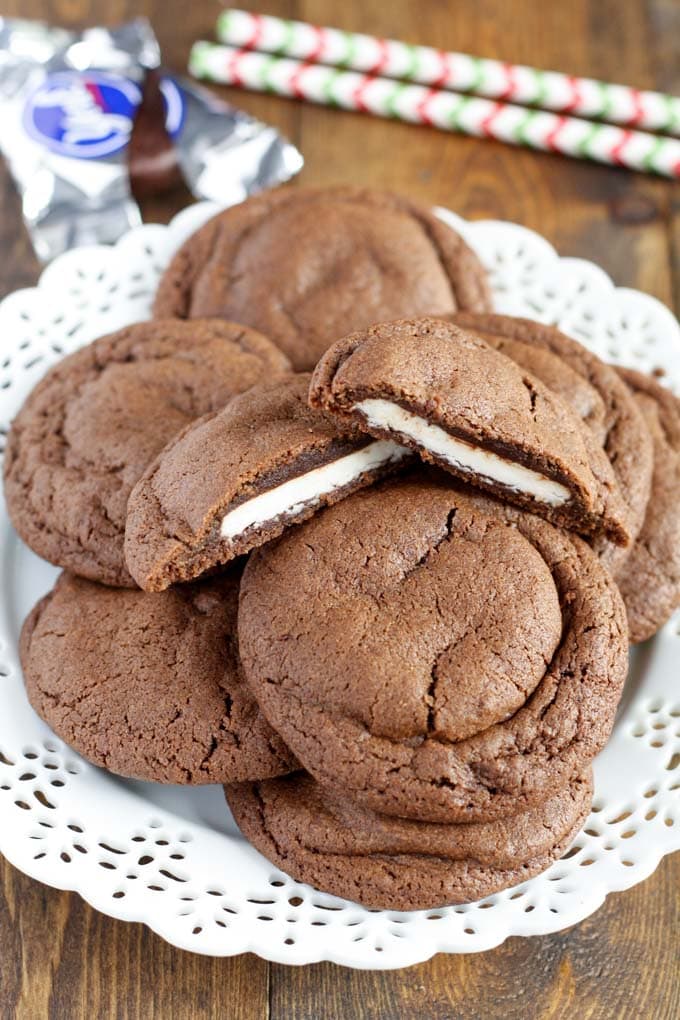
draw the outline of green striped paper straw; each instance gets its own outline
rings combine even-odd
[[[540,110],[528,110],[524,107],[479,97],[463,96],[451,92],[321,65],[200,41],[192,48],[189,66],[191,73],[200,78],[257,91],[264,91],[317,103],[430,126],[475,136],[492,138],[509,143],[676,178],[680,177],[680,140]]]
[[[680,98],[661,93],[494,60],[357,33],[228,8],[218,17],[217,36],[225,44],[390,78],[497,99],[673,135],[680,135]]]

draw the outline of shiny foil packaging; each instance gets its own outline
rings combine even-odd
[[[25,19],[0,19],[0,145],[20,193],[25,221],[38,256],[45,261],[76,245],[112,242],[142,221],[135,197],[166,190],[184,180],[195,195],[229,205],[260,189],[284,181],[300,170],[302,159],[298,151],[274,130],[187,81],[160,71],[160,49],[149,22],[141,18],[113,29],[96,27],[77,33]]]

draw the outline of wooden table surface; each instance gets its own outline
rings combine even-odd
[[[139,924],[126,924],[95,913],[77,896],[41,886],[0,862],[0,1016],[24,1020],[98,1018],[227,1018],[241,1020],[309,1018],[547,1018],[670,1018],[679,1016],[678,953],[680,854],[640,886],[610,897],[596,914],[571,930],[543,938],[511,939],[494,951],[479,955],[443,956],[413,968],[395,972],[358,972],[326,964],[297,968],[271,965],[250,955],[226,960],[205,959],[170,947]],[[677,310],[680,303],[680,197],[678,185],[644,176],[410,126],[297,104],[283,99],[234,92],[233,101],[283,129],[302,149],[306,162],[300,184],[348,182],[392,188],[423,201],[448,205],[466,216],[508,218],[540,231],[564,254],[598,261],[618,284],[646,290]],[[591,76],[680,93],[680,3],[676,0],[424,0],[369,4],[362,0],[267,1],[268,12]],[[191,40],[210,37],[219,6],[209,0],[3,0],[0,12],[70,25],[114,23],[144,12],[153,20],[168,66],[184,70]],[[0,167],[0,294],[34,283],[39,269],[20,220],[19,203],[5,169]],[[151,201],[144,210],[148,219],[164,221],[187,200],[180,194],[171,201]]]

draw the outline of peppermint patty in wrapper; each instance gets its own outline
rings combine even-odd
[[[0,113],[4,127],[0,143],[21,194],[24,217],[39,258],[46,260],[75,245],[113,241],[141,221],[140,211],[131,196],[126,151],[147,68],[158,66],[160,55],[157,42],[149,24],[141,19],[112,30],[97,27],[81,33],[67,32],[35,22],[8,19],[0,23]]]
[[[159,71],[160,51],[153,31],[146,19],[138,19],[113,29],[97,27],[76,33],[28,20],[0,18],[0,116],[3,126],[0,144],[21,194],[24,217],[38,256],[45,261],[76,245],[113,242],[142,219],[134,196],[162,191],[179,183],[183,176],[195,196],[230,204],[253,192],[288,179],[302,167],[300,152],[270,127],[237,110],[184,79],[177,79]]]

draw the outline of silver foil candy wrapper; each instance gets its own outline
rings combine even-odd
[[[191,191],[198,197],[226,204],[236,204],[254,192],[286,181],[299,172],[303,165],[303,158],[299,151],[274,128],[265,124],[216,97],[206,89],[192,83],[188,78],[165,78],[161,78],[161,90],[168,80],[177,85],[183,97],[186,111],[183,127],[175,139],[181,171]]]
[[[114,241],[142,219],[130,192],[126,148],[136,108],[141,99],[145,69],[158,66],[160,55],[155,36],[146,21],[136,21],[113,30],[95,28],[77,34],[34,22],[9,19],[0,22],[0,115],[3,127],[0,144],[21,195],[23,214],[37,254],[44,261],[75,245]]]
[[[302,155],[273,128],[230,106],[187,80],[159,72],[160,50],[151,26],[142,18],[112,29],[96,27],[77,33],[32,21],[0,18],[0,146],[20,192],[25,221],[38,256],[45,261],[76,245],[112,242],[141,222],[141,214],[131,190],[132,152],[146,150],[146,165],[153,167],[145,188],[168,185],[153,173],[154,151],[164,147],[164,163],[174,162],[194,195],[231,205],[253,192],[289,179],[302,167]],[[138,117],[136,144],[131,146],[137,116],[147,106],[150,86],[155,90],[161,124],[151,116]]]

